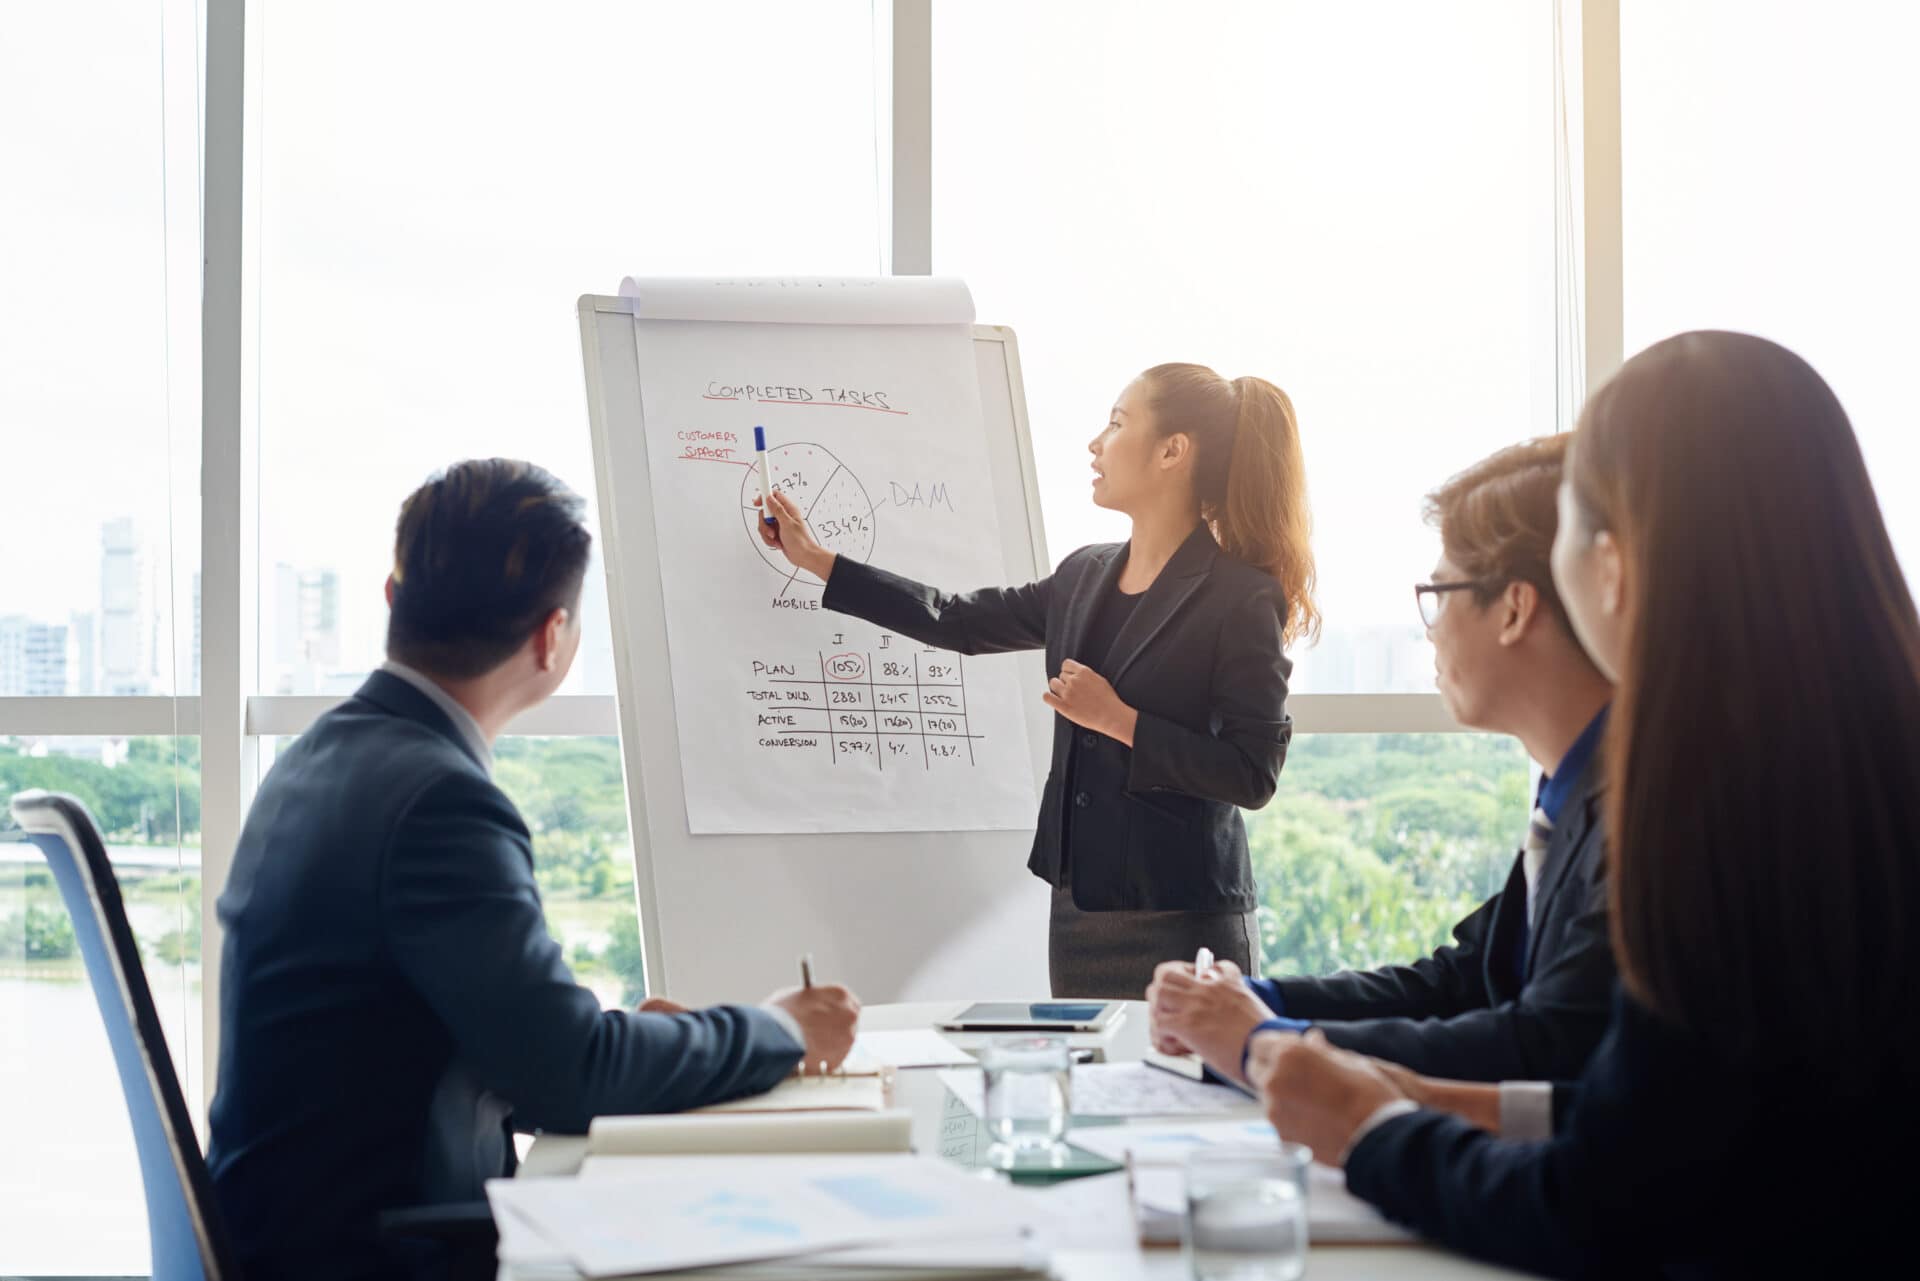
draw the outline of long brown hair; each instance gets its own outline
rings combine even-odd
[[[1567,471],[1586,528],[1609,531],[1620,544],[1634,617],[1609,730],[1613,786],[1608,802],[1613,938],[1620,971],[1633,996],[1732,1060],[1819,1066],[1823,1082],[1856,1084],[1891,1067],[1915,1070],[1920,983],[1920,625],[1847,415],[1819,374],[1790,350],[1750,335],[1698,331],[1663,341],[1632,359],[1585,407]]]
[[[1311,544],[1311,519],[1296,417],[1290,398],[1274,384],[1250,375],[1228,381],[1208,366],[1167,362],[1142,373],[1159,436],[1187,433],[1195,447],[1194,484],[1202,515],[1222,550],[1269,573],[1280,583],[1287,608],[1282,637],[1287,643],[1319,635],[1320,615],[1313,598],[1315,571]]]

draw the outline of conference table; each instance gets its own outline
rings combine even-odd
[[[1111,1207],[1081,1199],[1083,1230],[1075,1231],[1070,1247],[1053,1253],[1053,1273],[1061,1281],[1167,1281],[1188,1276],[1178,1247],[1141,1246],[1134,1237],[1130,1205],[1122,1178],[1106,1177],[1094,1192],[1114,1198]],[[1313,1245],[1306,1274],[1313,1281],[1337,1281],[1343,1277],[1373,1281],[1482,1281],[1523,1275],[1473,1261],[1433,1246],[1411,1243],[1388,1245]],[[956,1153],[971,1146],[960,1131],[969,1122],[955,1114],[954,1101],[934,1068],[899,1069],[892,1086],[891,1105],[911,1110],[914,1150],[924,1154]],[[1148,1019],[1144,1002],[1128,1002],[1124,1017],[1105,1033],[1071,1035],[1073,1047],[1093,1049],[1104,1062],[1138,1062],[1147,1048]],[[927,1028],[951,1018],[972,1002],[957,1000],[873,1005],[861,1011],[862,1032]],[[517,1177],[532,1178],[571,1175],[587,1156],[584,1136],[541,1134],[526,1152]],[[975,1048],[991,1038],[981,1034],[945,1033],[961,1049]],[[502,1268],[501,1281],[513,1281],[511,1269]],[[1258,1112],[1249,1101],[1248,1116]]]

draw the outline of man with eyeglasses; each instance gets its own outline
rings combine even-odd
[[[1199,975],[1189,962],[1161,964],[1149,992],[1156,1048],[1172,1053],[1194,1051],[1222,1075],[1244,1080],[1246,1047],[1255,1031],[1318,1029],[1330,1042],[1435,1079],[1513,1083],[1499,1091],[1500,1129],[1515,1138],[1550,1133],[1549,1093],[1532,1082],[1578,1077],[1604,1032],[1615,973],[1608,934],[1601,811],[1602,743],[1612,687],[1579,646],[1553,584],[1549,564],[1567,436],[1553,436],[1506,448],[1455,477],[1428,498],[1427,519],[1438,527],[1444,551],[1431,580],[1414,588],[1420,613],[1436,651],[1436,684],[1460,725],[1516,736],[1543,771],[1522,849],[1502,890],[1455,927],[1452,944],[1408,965],[1315,978],[1245,979],[1227,965]]]

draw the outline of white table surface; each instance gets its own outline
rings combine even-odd
[[[1312,1247],[1307,1276],[1311,1280],[1350,1278],[1372,1281],[1479,1281],[1523,1275],[1466,1259],[1434,1246],[1403,1244],[1378,1246],[1330,1245]],[[1093,1248],[1056,1251],[1053,1274],[1062,1281],[1169,1281],[1187,1276],[1178,1247],[1144,1246],[1117,1234]],[[909,1069],[897,1073],[892,1102],[912,1110],[915,1150],[925,1153],[939,1152],[946,1093],[935,1069]],[[1147,1019],[1144,1003],[1128,1002],[1125,1017],[1106,1034],[1070,1036],[1071,1044],[1099,1049],[1105,1062],[1137,1061],[1147,1047]],[[971,1002],[957,1001],[872,1005],[863,1010],[860,1025],[863,1032],[931,1027],[963,1010]],[[585,1157],[585,1137],[541,1134],[524,1157],[518,1177],[564,1176],[575,1172]],[[963,1049],[988,1039],[983,1035],[947,1033]],[[511,1271],[502,1269],[502,1281],[511,1281]]]

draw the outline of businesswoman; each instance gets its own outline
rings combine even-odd
[[[1294,410],[1283,391],[1258,377],[1228,380],[1201,365],[1168,363],[1148,370],[1123,389],[1103,430],[1090,442],[1093,502],[1132,518],[1128,542],[1080,548],[1038,583],[952,595],[824,550],[786,494],[773,495],[774,528],[761,524],[762,536],[797,566],[825,580],[824,605],[930,644],[972,655],[1044,648],[1050,680],[1042,696],[1058,716],[1029,868],[1053,886],[1049,955],[1055,996],[1139,998],[1157,962],[1205,946],[1256,974],[1255,891],[1240,808],[1261,808],[1273,795],[1292,728],[1286,709],[1289,643],[1317,629],[1305,486]]]
[[[1372,1063],[1309,1038],[1257,1035],[1253,1071],[1280,1131],[1345,1164],[1349,1187],[1395,1218],[1450,1246],[1528,1270],[1570,1276],[1841,1276],[1910,1252],[1914,1153],[1920,1137],[1920,889],[1920,626],[1848,419],[1824,381],[1792,352],[1749,335],[1686,333],[1639,354],[1586,407],[1561,492],[1553,574],[1581,640],[1618,682],[1610,733],[1609,852],[1613,941],[1623,986],[1607,1037],[1578,1084],[1554,1089],[1551,1135],[1528,1143],[1504,1136],[1498,1109],[1479,1126],[1418,1103],[1432,1082],[1388,1079]]]

